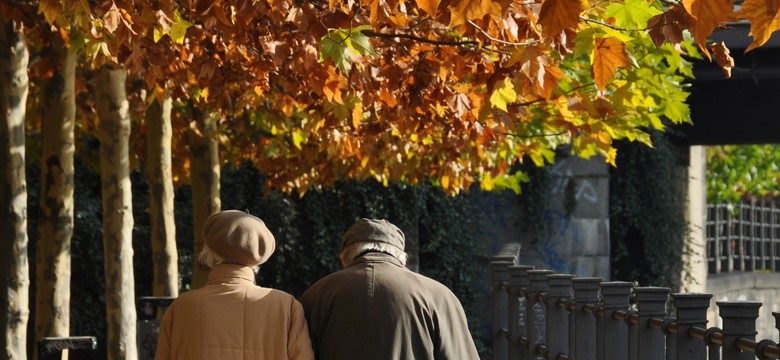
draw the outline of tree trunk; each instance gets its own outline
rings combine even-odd
[[[126,72],[122,69],[116,69],[106,66],[98,70],[95,80],[97,109],[100,120],[99,128],[103,218],[103,237],[105,257],[104,272],[105,270],[106,306],[108,333],[108,359],[112,360],[127,359],[136,360],[138,356],[136,341],[136,316],[133,266],[132,231],[133,225],[129,154],[130,122],[125,88]]]
[[[189,142],[191,161],[191,183],[193,210],[193,220],[194,248],[193,259],[197,259],[199,254],[202,249],[204,241],[201,230],[208,216],[220,211],[221,207],[220,193],[220,171],[218,145],[214,137],[216,130],[216,117],[214,113],[193,111],[197,130],[189,132]],[[193,266],[192,285],[193,289],[201,287],[206,283],[208,275],[208,269],[201,265],[195,260]]]
[[[27,196],[25,170],[25,139],[24,120],[27,97],[29,88],[27,70],[29,55],[23,35],[15,30],[13,24],[7,23],[0,13],[0,173],[2,177],[0,184],[0,244],[0,313],[0,325],[5,334],[0,339],[0,359],[26,359],[27,324],[29,315],[29,279],[27,221]]]
[[[179,287],[178,282],[178,260],[175,231],[174,206],[174,196],[172,174],[171,145],[172,134],[171,115],[172,101],[169,96],[163,101],[155,100],[147,111],[147,166],[149,189],[149,211],[151,223],[151,239],[153,255],[153,296],[177,296]]]
[[[71,266],[71,241],[74,223],[74,124],[76,111],[75,96],[75,72],[77,55],[67,49],[60,42],[54,50],[60,62],[54,70],[54,76],[44,85],[44,98],[42,112],[41,189],[40,202],[39,235],[36,251],[36,295],[35,334],[37,340],[43,337],[69,337],[69,321]]]

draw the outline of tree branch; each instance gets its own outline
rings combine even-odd
[[[432,40],[413,35],[408,34],[390,33],[379,33],[372,30],[362,30],[361,33],[366,36],[379,38],[386,39],[390,39],[403,38],[430,44],[445,46],[475,46],[480,43],[477,41],[448,41]]]

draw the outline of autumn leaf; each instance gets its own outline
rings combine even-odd
[[[734,59],[730,56],[730,52],[723,42],[713,43],[710,47],[713,53],[716,62],[722,69],[726,77],[729,78],[731,77],[731,69],[735,66]]]
[[[50,0],[44,0],[39,2],[38,9],[38,13],[44,15],[46,21],[53,24],[63,9],[62,3],[60,1]]]
[[[107,29],[110,33],[114,33],[118,27],[121,19],[121,14],[115,3],[113,3],[110,9],[106,13],[103,17],[104,25],[105,29]]]
[[[505,78],[503,82],[497,83],[493,92],[490,97],[490,101],[493,107],[499,108],[504,111],[507,111],[507,105],[512,103],[517,100],[517,94],[511,81],[509,78]]]
[[[542,30],[545,37],[549,39],[555,38],[565,30],[570,29],[577,29],[580,14],[583,10],[583,5],[580,0],[544,0],[541,6],[538,23],[542,26]]]
[[[753,42],[746,48],[745,53],[766,43],[774,32],[780,29],[780,18],[777,17],[780,10],[780,0],[746,0],[741,4],[741,8],[736,14],[739,18],[749,20],[751,25],[751,29],[749,35],[753,37]]]
[[[433,18],[436,18],[437,13],[437,9],[440,3],[440,0],[417,0],[417,6],[428,14]]]
[[[624,43],[614,38],[596,38],[592,65],[592,75],[597,87],[601,90],[604,90],[611,79],[613,78],[617,68],[622,67],[630,68],[631,64]]]
[[[490,12],[493,4],[491,0],[454,0],[449,7],[450,11],[450,21],[449,26],[453,27],[464,24],[468,21],[474,19],[481,18]]]
[[[721,0],[682,0],[683,5],[688,12],[696,21],[690,29],[695,41],[703,51],[709,59],[710,55],[707,49],[707,37],[717,28],[725,24],[726,22],[735,20],[733,12],[733,2]]]
[[[667,11],[648,20],[647,26],[649,35],[658,48],[666,41],[676,44],[680,43],[684,41],[683,30],[691,27],[695,20],[681,7],[673,4]]]

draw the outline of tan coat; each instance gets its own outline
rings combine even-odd
[[[187,292],[178,297],[165,312],[161,324],[156,356],[156,360],[179,359],[183,360],[276,359],[313,359],[314,357],[302,306],[293,296],[282,291],[256,286],[251,268],[242,265],[218,264],[211,270],[207,284],[202,288]]]

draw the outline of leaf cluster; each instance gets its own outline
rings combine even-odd
[[[526,159],[539,166],[553,161],[555,149],[567,144],[579,156],[601,155],[614,166],[618,152],[613,142],[625,139],[651,145],[650,129],[664,130],[663,118],[674,123],[690,121],[685,81],[692,77],[690,58],[702,53],[728,69],[734,64],[724,45],[707,43],[708,35],[731,20],[744,19],[751,22],[752,48],[762,45],[777,28],[778,1],[746,0],[736,12],[732,0],[681,0],[677,2],[557,0],[531,2],[518,0],[316,1],[265,0],[187,1],[42,0],[35,2],[2,2],[0,11],[25,29],[33,49],[43,58],[35,72],[45,79],[55,59],[43,55],[56,39],[84,55],[81,92],[88,96],[90,70],[107,63],[124,67],[130,73],[133,107],[140,114],[150,102],[170,94],[178,105],[174,120],[174,153],[177,179],[186,182],[188,167],[184,134],[195,131],[192,108],[218,113],[223,159],[236,165],[247,160],[267,175],[267,188],[301,192],[342,180],[374,179],[380,183],[431,181],[451,194],[467,190],[476,182],[487,191],[508,185],[514,166]],[[145,130],[142,116],[138,115],[133,133],[141,140]],[[93,117],[87,100],[81,114],[87,123]]]
[[[707,148],[707,173],[706,180],[708,201],[712,203],[730,202],[735,203],[749,196],[757,197],[776,196],[780,195],[780,147],[773,144],[758,144],[754,145],[732,145],[712,146]]]

